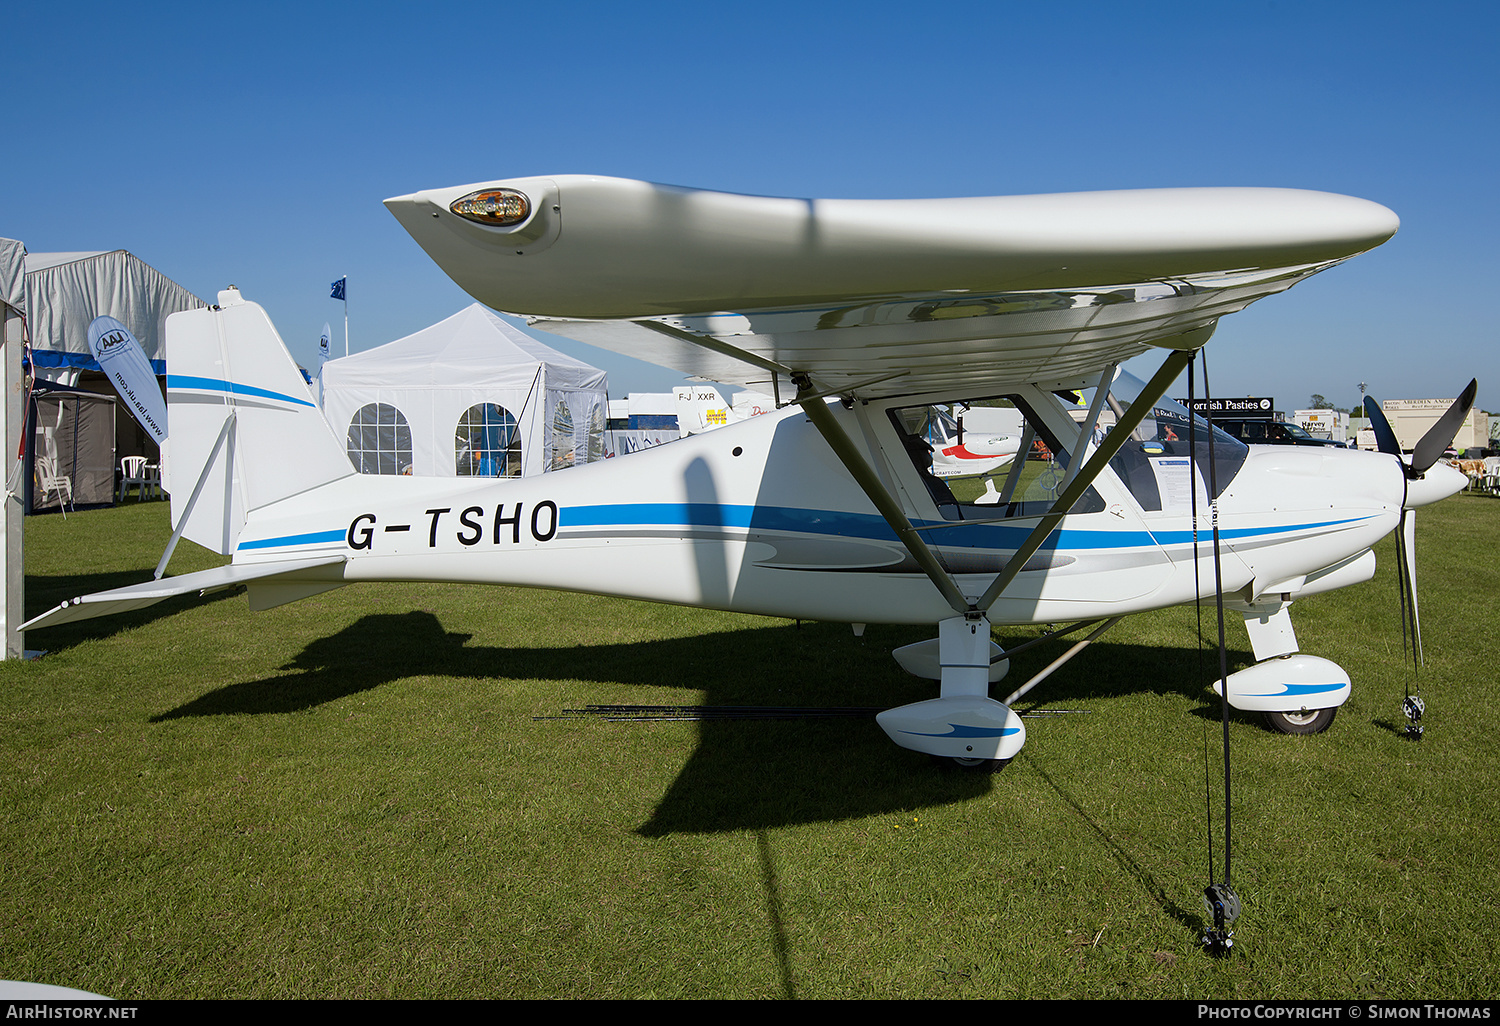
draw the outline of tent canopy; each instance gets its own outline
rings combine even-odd
[[[325,418],[345,442],[356,468],[369,473],[409,473],[421,476],[519,476],[560,469],[601,456],[607,405],[606,373],[558,352],[476,303],[432,326],[375,349],[328,361],[322,368],[320,393]]]
[[[111,316],[123,323],[135,336],[158,374],[164,373],[164,321],[171,313],[206,307],[206,303],[125,250],[96,252],[28,253],[25,258],[25,305],[34,361],[42,377],[75,379],[78,370],[100,370],[89,351],[87,327],[99,315]]]
[[[24,286],[24,275],[26,252],[23,244],[15,240],[0,238],[0,302],[24,313],[26,308]]]

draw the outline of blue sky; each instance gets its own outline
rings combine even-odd
[[[1286,186],[1347,193],[1383,202],[1402,217],[1402,231],[1386,246],[1224,320],[1207,351],[1216,395],[1272,395],[1289,411],[1318,391],[1344,407],[1357,403],[1360,380],[1379,398],[1451,396],[1478,375],[1481,407],[1500,410],[1500,361],[1490,309],[1500,272],[1496,256],[1500,5],[1476,3],[782,3],[452,4],[29,4],[7,14],[9,129],[0,175],[0,235],[21,239],[33,252],[127,248],[206,300],[229,282],[266,307],[296,356],[310,367],[325,320],[341,348],[343,305],[327,298],[330,281],[348,274],[353,349],[372,348],[444,318],[469,302],[381,207],[382,198],[428,188],[533,174],[594,173],[740,192],[807,197],[926,197],[1199,185]],[[611,371],[611,392],[666,390],[682,377],[570,343],[558,346]]]

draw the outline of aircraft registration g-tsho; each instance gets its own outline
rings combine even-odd
[[[358,581],[450,581],[554,588],[809,620],[932,625],[936,637],[894,653],[907,670],[937,681],[936,697],[881,713],[879,723],[899,746],[967,764],[1003,763],[1021,750],[1026,730],[1009,703],[989,696],[1009,667],[990,624],[1099,623],[1089,639],[1126,614],[1199,601],[1216,568],[1197,540],[1216,507],[1224,602],[1244,618],[1258,663],[1227,677],[1228,701],[1291,733],[1322,730],[1351,692],[1349,675],[1327,659],[1300,653],[1287,610],[1296,599],[1371,578],[1374,546],[1415,508],[1459,490],[1462,474],[1426,458],[1335,449],[1246,447],[1161,397],[1224,317],[1388,240],[1399,227],[1394,213],[1373,202],[1325,193],[1277,189],[1180,189],[930,200],[798,200],[736,195],[594,176],[555,176],[467,185],[392,198],[385,205],[446,273],[477,300],[555,333],[776,397],[777,410],[629,456],[529,478],[425,478],[357,474],[262,308],[228,288],[213,308],[175,314],[167,323],[172,515],[177,534],[233,558],[227,566],[74,599],[24,625],[28,631],[235,583],[247,585],[251,609],[265,609]],[[996,476],[978,497],[935,468],[926,429],[938,415],[982,408],[1004,409],[1022,434],[988,453]],[[1119,372],[1120,363],[1153,348],[1167,356],[1147,385]],[[1045,445],[1050,462],[1024,458]]]

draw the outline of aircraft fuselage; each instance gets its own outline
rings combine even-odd
[[[233,557],[236,563],[342,553],[344,581],[454,581],[562,589],[785,617],[854,622],[933,623],[953,613],[799,408],[793,407],[621,458],[522,479],[351,476],[251,512]],[[1374,564],[1357,559],[1397,524],[1402,498],[1399,472],[1388,458],[1357,451],[1255,448],[1223,491],[1218,504],[1223,588],[1247,601],[1268,590],[1304,592],[1321,571],[1340,567],[1334,587],[1369,577]],[[1197,581],[1194,575],[1193,520],[1186,508],[1144,511],[1118,477],[1107,469],[1094,484],[1104,508],[1067,516],[989,613],[995,623],[1054,622],[1167,607],[1213,591],[1208,509],[1199,508]],[[876,469],[968,595],[979,595],[1038,521],[1037,515],[957,521],[946,519],[903,452],[883,403],[832,407],[852,437],[862,440]],[[1067,415],[1038,392],[1034,405],[1065,432]]]

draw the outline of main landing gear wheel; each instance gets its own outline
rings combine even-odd
[[[942,765],[948,765],[959,769],[965,772],[980,773],[997,773],[1010,763],[1011,759],[1001,759],[997,760],[978,758],[932,756],[935,761]]]
[[[1323,709],[1292,712],[1264,712],[1263,717],[1268,727],[1275,732],[1294,735],[1308,735],[1322,732],[1330,727],[1336,715],[1336,707]]]

